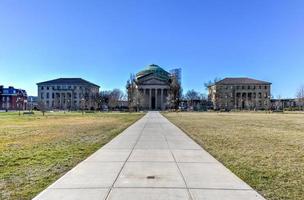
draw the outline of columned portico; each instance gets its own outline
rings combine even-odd
[[[132,86],[134,86],[139,94],[134,98],[133,92],[130,87],[131,85],[127,86],[128,89],[130,89],[130,101],[136,101],[134,105],[139,105],[139,109],[146,110],[162,110],[166,108],[167,101],[167,97],[170,90],[171,74],[160,67],[156,65],[152,64],[145,69],[136,74],[136,78]]]
[[[148,86],[142,86],[138,89],[144,101],[141,106],[145,109],[152,110],[164,110],[166,106],[165,107],[166,100],[164,100],[164,98],[165,92],[163,91],[170,89],[167,87],[165,87],[161,85],[157,86],[152,86],[154,87]],[[144,102],[148,102],[148,104],[146,103]]]

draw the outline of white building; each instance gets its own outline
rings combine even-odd
[[[92,110],[98,108],[98,104],[97,100],[100,86],[97,85],[80,78],[60,78],[52,80],[38,83],[37,82],[38,90],[38,102],[43,105],[47,109],[77,110],[82,109],[88,109]]]

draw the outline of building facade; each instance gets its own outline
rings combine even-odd
[[[296,99],[271,99],[271,109],[274,110],[300,110],[302,106],[303,108],[303,103],[302,103]]]
[[[38,110],[38,97],[36,96],[28,96],[27,100],[27,104],[28,110]]]
[[[68,110],[78,110],[82,109],[89,110],[93,110],[98,109],[98,101],[97,101],[99,93],[99,86],[80,78],[61,78],[43,82],[37,83],[38,89],[38,103],[40,108],[42,106],[49,110],[53,109]]]
[[[134,85],[135,92],[138,99],[138,107],[143,110],[163,110],[167,108],[168,103],[168,97],[170,89],[171,74],[160,67],[158,65],[152,64],[145,69],[137,73],[133,84],[127,86],[128,94],[129,99],[130,97],[130,90]]]
[[[21,89],[17,89],[11,86],[7,88],[5,88],[2,86],[0,86],[0,110],[26,110],[27,108],[27,94],[25,90]]]
[[[209,99],[212,103],[215,110],[223,110],[221,109],[228,110],[236,109],[243,110],[265,110],[270,109],[271,105],[270,101],[271,93],[271,83],[264,81],[257,80],[249,78],[226,78],[213,84],[208,87]]]

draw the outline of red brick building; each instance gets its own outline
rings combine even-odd
[[[25,90],[21,89],[17,89],[13,87],[4,88],[3,86],[0,86],[0,110],[26,110],[27,108],[27,94]]]

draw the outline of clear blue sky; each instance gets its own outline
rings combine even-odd
[[[0,83],[6,86],[11,85],[26,89],[30,95],[36,95],[37,91],[36,82],[62,77],[81,77],[100,85],[101,89],[124,88],[130,73],[135,73],[149,64],[154,63],[159,65],[168,70],[177,67],[181,67],[183,71],[183,84],[184,90],[193,89],[204,92],[203,83],[216,77],[250,77],[273,82],[273,96],[293,97],[298,87],[304,83],[304,0],[298,0],[187,0],[106,0],[0,0]]]

